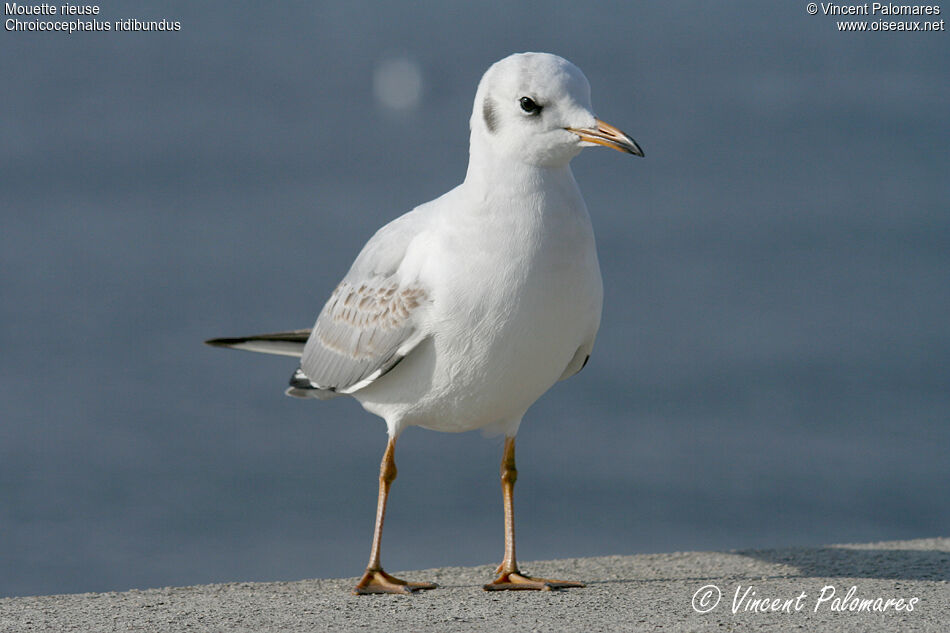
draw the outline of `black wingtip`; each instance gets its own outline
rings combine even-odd
[[[304,373],[301,368],[297,368],[288,383],[291,388],[301,390],[317,390],[321,389],[313,383]],[[332,388],[324,390],[334,391]]]
[[[205,340],[204,344],[215,347],[230,347],[244,340],[239,338],[216,338],[214,339]]]

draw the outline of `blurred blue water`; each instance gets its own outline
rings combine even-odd
[[[235,580],[289,579],[358,574],[368,554],[384,425],[351,401],[299,402],[280,395],[294,361],[215,350],[199,344],[207,337],[308,326],[364,241],[384,222],[454,186],[464,175],[471,98],[483,69],[509,52],[547,49],[577,62],[590,79],[598,115],[630,133],[647,150],[645,161],[591,149],[573,163],[597,230],[606,290],[605,317],[594,357],[583,373],[555,388],[530,411],[519,435],[518,552],[525,559],[655,551],[857,541],[943,535],[950,519],[946,450],[950,442],[950,236],[948,40],[945,33],[837,34],[832,20],[809,16],[797,4],[601,3],[582,12],[566,4],[444,6],[430,1],[407,9],[364,4],[250,9],[229,3],[169,3],[158,9],[111,3],[106,16],[179,19],[180,33],[47,34],[2,33],[0,144],[0,595],[40,594]],[[501,506],[497,478],[501,440],[409,430],[402,439],[382,556],[388,569],[496,562],[502,554]],[[423,96],[415,109],[395,113],[379,106],[372,93],[373,69],[395,55],[413,59],[423,74]]]

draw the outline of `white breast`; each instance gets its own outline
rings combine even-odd
[[[591,347],[599,325],[602,300],[602,284],[589,217],[571,176],[566,191],[546,187],[547,194],[527,195],[503,204],[456,204],[452,211],[434,217],[433,226],[415,241],[405,259],[406,275],[415,275],[434,292],[425,318],[430,337],[387,375],[355,395],[368,410],[385,418],[392,427],[415,425],[442,431],[463,431],[484,428],[513,434],[527,408],[555,383],[581,347]]]

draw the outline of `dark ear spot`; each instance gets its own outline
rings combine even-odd
[[[483,103],[483,118],[487,128],[490,133],[494,133],[497,128],[497,120],[494,102],[488,97],[486,97]]]

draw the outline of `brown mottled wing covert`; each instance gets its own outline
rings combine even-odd
[[[301,369],[315,388],[349,394],[363,387],[388,371],[420,341],[413,315],[428,299],[424,289],[416,284],[401,288],[393,276],[376,276],[358,283],[346,279],[336,288],[320,314],[302,356]]]

